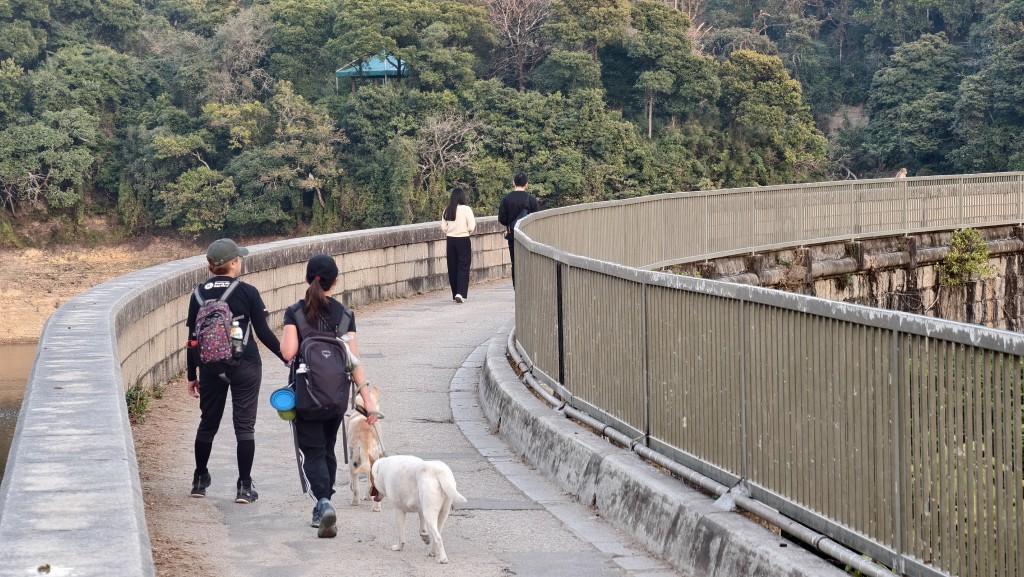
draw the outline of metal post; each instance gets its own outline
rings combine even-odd
[[[901,179],[898,184],[902,189],[903,214],[902,223],[902,228],[904,233],[908,232],[909,220],[909,210],[908,187],[906,179]]]
[[[648,285],[644,282],[642,285],[643,343],[644,352],[643,356],[642,379],[643,377],[644,399],[643,415],[644,424],[643,428],[644,434],[644,445],[649,447],[650,427],[650,396],[649,373],[649,365],[650,351],[649,347],[648,302]]]
[[[739,363],[741,395],[740,399],[741,421],[741,449],[740,476],[744,479],[748,479],[748,444],[747,421],[747,391],[748,369],[745,352],[747,336],[750,332],[746,320],[746,300],[739,300],[739,325],[740,329],[739,338]]]
[[[892,392],[893,430],[893,450],[894,482],[892,503],[894,526],[894,552],[893,567],[900,576],[904,573],[904,557],[902,543],[902,523],[901,488],[904,482],[903,473],[904,468],[901,459],[900,447],[904,435],[900,400],[902,395],[904,365],[900,343],[901,333],[894,328],[892,332],[893,343],[891,349],[892,356],[889,363],[889,373],[888,377],[890,388]]]
[[[959,211],[957,227],[962,228],[965,222],[964,220],[965,210],[964,177],[961,175],[958,179],[958,183],[956,187],[956,192],[958,199]]]
[[[564,322],[563,299],[563,264],[556,262],[556,295],[557,317],[558,361],[558,381],[560,385],[565,386],[564,338]]]
[[[710,251],[710,244],[709,237],[711,225],[710,223],[709,204],[709,198],[706,194],[703,198],[704,211],[703,209],[704,217],[704,248],[703,253],[707,255]]]
[[[752,189],[750,192],[750,240],[748,246],[755,246],[756,238],[756,200],[754,191]]]

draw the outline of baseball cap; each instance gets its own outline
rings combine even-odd
[[[311,284],[315,278],[319,276],[321,288],[325,290],[331,286],[338,276],[339,270],[334,258],[325,254],[320,254],[313,257],[308,261],[306,273],[306,281]]]
[[[220,266],[232,260],[237,257],[249,255],[248,249],[239,246],[232,240],[227,238],[223,238],[215,241],[210,245],[207,251],[207,259],[211,266]]]

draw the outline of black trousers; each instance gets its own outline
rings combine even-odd
[[[507,240],[508,244],[511,266],[512,277],[513,287],[515,286],[514,257],[515,241],[513,236],[509,236]]]
[[[451,287],[453,299],[457,294],[468,298],[469,277],[472,259],[471,241],[470,237],[452,237],[447,237],[446,252],[449,282]]]
[[[300,462],[309,495],[317,501],[322,498],[330,499],[334,492],[338,464],[335,449],[338,433],[344,417],[339,415],[329,420],[306,421],[298,417],[292,422],[295,429]]]
[[[257,362],[243,360],[240,365],[225,374],[227,380],[200,368],[199,374],[201,415],[196,437],[196,441],[212,443],[217,432],[224,413],[228,393],[230,390],[232,401],[232,418],[236,440],[241,441],[254,440],[254,432],[257,415],[258,399],[262,376],[262,365]]]

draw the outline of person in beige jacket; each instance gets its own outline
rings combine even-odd
[[[457,187],[452,190],[450,200],[442,216],[441,227],[447,238],[446,254],[447,260],[448,276],[453,298],[458,304],[466,301],[468,297],[469,278],[472,256],[470,237],[475,228],[475,220],[472,210],[466,203],[466,194],[462,188]]]

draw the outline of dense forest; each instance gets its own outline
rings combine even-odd
[[[9,223],[27,219],[60,221],[73,231],[92,214],[111,218],[128,236],[168,230],[196,238],[221,234],[240,236],[336,231],[437,220],[452,186],[466,186],[478,214],[493,214],[516,169],[529,173],[532,190],[547,207],[673,191],[891,175],[903,166],[913,175],[1024,170],[1024,0],[142,0],[0,0],[0,246],[14,242]],[[402,79],[336,78],[334,71],[383,56],[400,63],[408,73]]]

